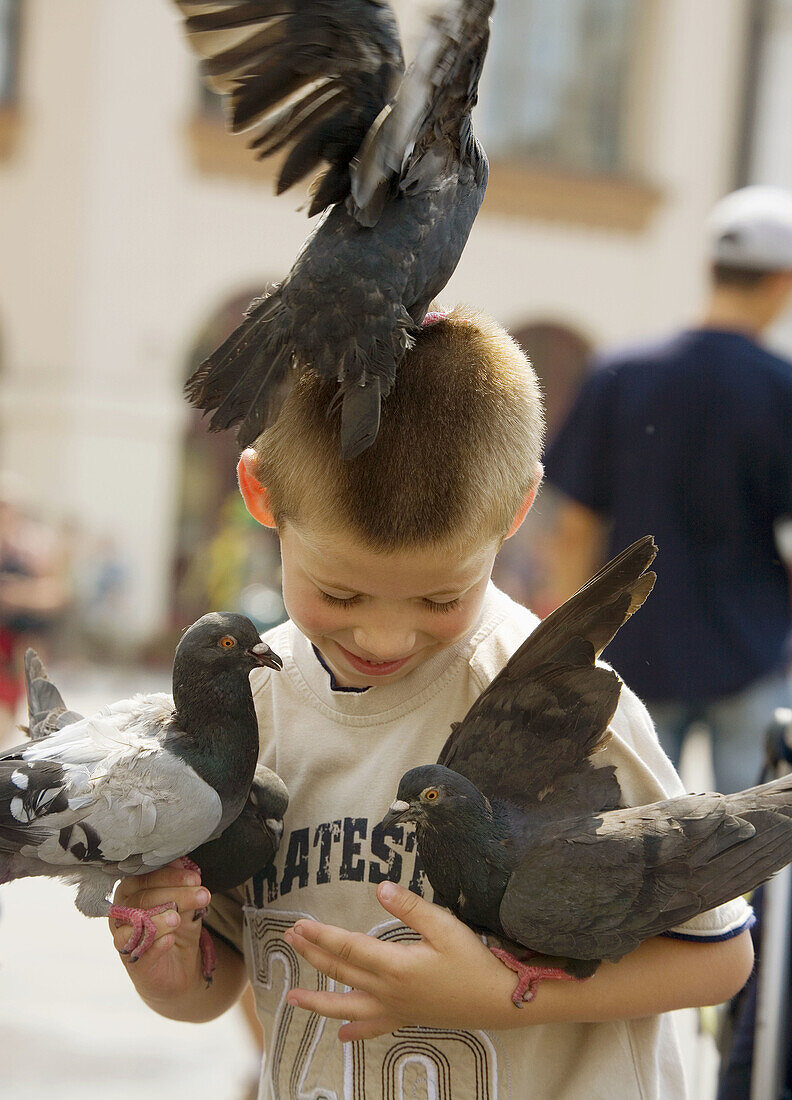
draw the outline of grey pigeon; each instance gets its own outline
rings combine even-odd
[[[512,999],[517,1006],[534,995],[537,983],[546,978],[585,978],[594,973],[602,960],[618,960],[644,941],[750,890],[792,860],[792,776],[739,793],[686,795],[639,807],[624,809],[613,765],[597,766],[596,754],[609,740],[608,726],[619,698],[620,682],[613,670],[594,664],[601,651],[650,592],[655,576],[645,571],[656,553],[650,536],[629,547],[535,629],[453,730],[436,764],[411,769],[401,778],[397,797],[382,825],[414,820],[419,851],[437,901],[498,946],[490,949],[519,975]]]
[[[406,75],[394,13],[386,0],[174,0],[185,17],[187,39],[203,60],[203,74],[212,88],[230,97],[230,124],[233,132],[252,130],[251,146],[260,158],[289,147],[278,181],[279,194],[323,163],[330,165],[313,187],[309,214],[326,213],[282,284],[251,304],[245,320],[196,372],[187,384],[187,396],[198,408],[212,412],[211,431],[236,427],[240,446],[251,443],[279,411],[293,369],[311,369],[340,385],[342,455],[351,460],[372,444],[378,432],[381,400],[393,387],[399,362],[412,343],[431,305],[455,269],[484,196],[488,172],[487,158],[472,131],[471,116],[489,36],[489,17],[495,0],[450,0],[429,22],[417,60]]]
[[[239,815],[220,836],[200,846],[185,857],[185,865],[197,868],[201,876],[201,882],[212,893],[231,889],[242,884],[269,864],[278,850],[283,831],[283,820],[289,801],[286,786],[277,774],[258,762],[248,797]],[[25,653],[25,672],[29,717],[28,727],[22,727],[32,739],[39,739],[66,725],[83,721],[83,716],[67,707],[57,687],[51,682],[39,657],[32,648]]]
[[[91,717],[64,722],[65,705],[33,653],[26,661],[31,712],[30,729],[36,739],[0,754],[0,883],[31,876],[55,876],[77,885],[76,907],[87,916],[113,916],[119,923],[132,924],[133,933],[123,950],[135,961],[150,947],[155,931],[151,916],[173,905],[144,910],[113,906],[107,896],[121,876],[145,874],[184,857],[224,834],[243,812],[255,778],[258,752],[258,728],[249,680],[249,671],[258,666],[283,667],[279,657],[263,642],[251,620],[237,614],[213,613],[203,616],[184,633],[177,648],[173,668],[173,699],[164,694],[139,695],[110,705]],[[204,952],[204,974],[211,978],[211,961]],[[286,804],[280,796],[275,811]]]

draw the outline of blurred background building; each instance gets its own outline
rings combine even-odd
[[[17,482],[27,511],[61,535],[71,550],[61,555],[72,615],[88,637],[135,649],[167,636],[209,606],[242,604],[264,624],[279,618],[277,549],[260,529],[254,532],[234,494],[234,441],[207,435],[180,393],[189,370],[231,330],[250,298],[287,272],[309,227],[295,195],[272,196],[273,166],[254,163],[242,140],[225,135],[219,104],[202,90],[173,5],[164,0],[0,0],[0,469]],[[508,325],[531,354],[547,389],[551,433],[576,390],[591,349],[668,329],[691,318],[705,283],[700,226],[715,199],[738,184],[755,181],[792,185],[792,132],[788,118],[792,36],[791,0],[499,0],[477,125],[492,160],[491,188],[467,249],[444,298],[477,303]],[[543,607],[540,529],[553,505],[547,495],[532,518],[532,556],[514,541],[500,567],[500,580],[516,595]],[[417,0],[396,3],[410,52],[424,13]],[[779,342],[792,347],[792,333],[778,333]]]

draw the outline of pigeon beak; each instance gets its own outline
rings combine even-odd
[[[388,812],[382,820],[380,824],[383,830],[398,822],[408,820],[407,815],[411,809],[410,803],[397,799],[389,808]]]
[[[283,666],[282,659],[265,643],[262,641],[252,647],[247,651],[249,655],[253,657],[258,666],[267,667],[277,670],[281,670]]]

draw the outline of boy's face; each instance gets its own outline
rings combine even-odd
[[[364,548],[348,533],[289,523],[280,531],[283,571],[283,598],[291,620],[318,649],[341,687],[363,687],[392,683],[408,675],[426,659],[467,635],[476,624],[499,544],[497,540],[462,553],[430,548],[410,549],[381,553]]]

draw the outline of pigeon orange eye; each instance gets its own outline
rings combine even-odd
[[[233,648],[237,644],[235,639],[231,635],[226,635],[220,639],[219,643],[220,647],[228,649]]]
[[[427,801],[432,801],[436,800],[439,796],[439,791],[434,788],[430,788],[424,792],[424,796]]]

